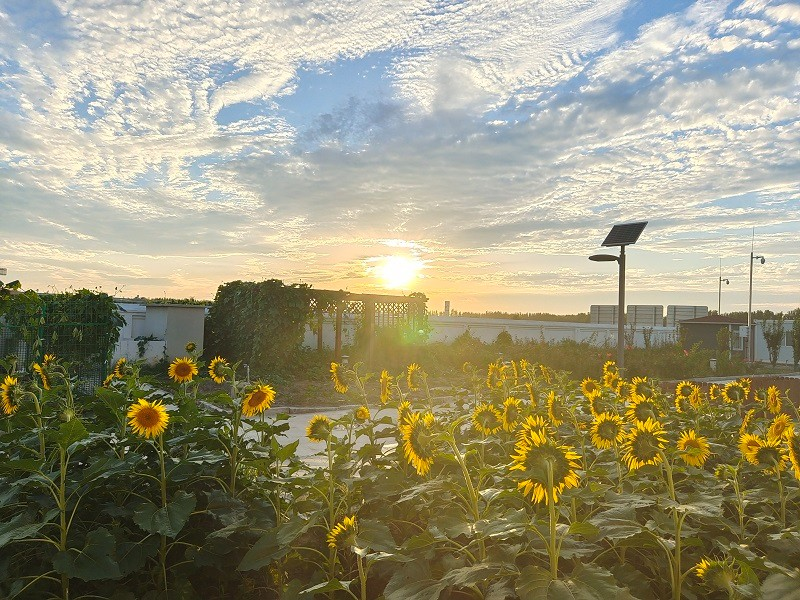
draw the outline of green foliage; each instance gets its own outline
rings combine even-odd
[[[792,337],[793,363],[796,369],[800,363],[800,307],[790,312],[787,317],[793,320],[791,331]]]
[[[761,320],[763,336],[767,346],[769,355],[770,362],[773,367],[777,364],[780,350],[785,334],[784,327],[785,317],[782,312],[773,316],[772,320]]]
[[[204,345],[207,356],[219,355],[249,364],[252,372],[257,374],[284,373],[291,370],[294,361],[300,351],[306,324],[312,317],[310,303],[312,295],[310,286],[303,284],[284,285],[280,280],[273,279],[257,283],[237,281],[224,284],[219,287],[206,321],[206,337]]]
[[[226,381],[219,385],[202,376],[181,384],[157,385],[136,363],[125,365],[122,376],[80,402],[76,415],[63,417],[76,383],[59,364],[48,366],[52,389],[42,390],[34,373],[20,375],[19,388],[4,387],[20,406],[0,424],[0,597],[24,600],[52,597],[254,599],[326,598],[330,600],[563,599],[795,598],[800,588],[796,567],[800,540],[800,464],[755,464],[739,450],[740,431],[762,435],[775,419],[759,390],[748,390],[745,402],[716,401],[705,389],[682,405],[654,379],[642,387],[664,431],[658,461],[633,468],[622,458],[630,448],[648,453],[654,442],[625,446],[636,431],[632,375],[619,381],[607,352],[581,344],[526,343],[509,348],[523,360],[497,359],[498,347],[464,334],[446,349],[465,359],[449,393],[430,388],[424,369],[393,371],[389,398],[381,398],[366,385],[376,377],[358,364],[340,370],[350,400],[369,409],[369,417],[354,407],[339,409],[314,440],[287,440],[288,414],[243,415],[250,393],[267,384],[241,382],[241,365],[220,366]],[[162,402],[170,418],[162,435],[150,438],[133,435],[126,414],[139,401]],[[597,448],[592,431],[598,407],[621,418],[623,447]],[[597,403],[583,396],[580,383],[565,372],[543,366],[538,357],[574,364],[580,358],[595,365],[585,373],[596,380]],[[574,483],[562,487],[555,502],[534,501],[526,483],[552,487],[570,471],[559,452],[575,454]],[[629,351],[633,364],[658,350],[679,365],[707,359],[705,352],[668,345],[646,354]],[[487,431],[477,409],[507,410],[509,398],[517,401],[517,412],[505,414],[502,427]],[[707,441],[711,455],[701,461],[679,444],[690,429]],[[696,566],[704,559],[714,561],[727,577],[699,577]],[[783,395],[780,404],[791,419],[800,420],[796,407]],[[401,418],[397,410],[408,402],[411,417]],[[493,355],[490,366],[477,360],[484,352]]]

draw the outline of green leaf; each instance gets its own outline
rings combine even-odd
[[[349,588],[351,581],[330,580],[307,588],[299,592],[299,595],[314,594],[350,589]]]
[[[59,446],[66,449],[73,444],[82,440],[90,435],[83,424],[79,419],[73,418],[73,419],[60,425],[58,431],[55,435],[55,439]]]
[[[593,564],[583,565],[579,563],[570,577],[562,579],[553,579],[549,572],[540,567],[529,566],[523,569],[517,582],[516,591],[521,600],[630,600],[634,598],[627,589],[619,587],[611,572]]]
[[[580,535],[587,538],[593,538],[599,536],[600,530],[597,526],[587,522],[572,522],[569,527],[569,533],[572,534]]]
[[[34,523],[30,523],[30,519],[26,514],[22,513],[13,517],[8,521],[0,524],[0,548],[13,541],[29,538],[36,534],[46,523],[45,521]]]
[[[762,586],[761,591],[763,600],[800,600],[800,573],[792,575],[788,575],[780,573],[773,573],[766,578]]]
[[[298,518],[294,518],[285,524],[270,530],[257,541],[254,545],[245,555],[237,568],[240,571],[254,570],[268,565],[273,561],[287,554],[291,549],[291,543],[311,526],[312,522]]]
[[[367,519],[358,522],[358,533],[355,540],[357,546],[380,552],[395,552],[397,548],[395,541],[387,525],[379,521]]]
[[[172,538],[176,537],[186,524],[196,505],[196,499],[193,493],[178,490],[174,495],[172,501],[168,503],[166,507],[158,507],[151,502],[143,503],[134,513],[133,521],[146,532],[162,534]]]
[[[125,541],[117,543],[116,555],[121,575],[125,576],[140,570],[146,563],[148,558],[155,556],[157,550],[160,542],[158,537],[153,536],[149,536],[140,541],[134,542]]]
[[[66,551],[58,551],[53,558],[53,566],[58,573],[88,581],[92,581],[104,579],[119,579],[122,575],[119,566],[113,557],[115,553],[115,540],[111,533],[103,527],[92,531],[87,536],[84,548],[80,549],[72,548]]]
[[[15,460],[8,460],[0,461],[0,472],[5,472],[12,473],[15,471],[20,471],[32,473],[36,473],[39,472],[42,466],[42,462],[36,459],[19,459]]]
[[[295,455],[297,448],[299,444],[299,440],[296,441],[281,447],[275,452],[275,456],[277,460],[282,461],[288,460],[290,458]]]

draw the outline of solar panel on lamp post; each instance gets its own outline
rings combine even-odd
[[[591,255],[588,259],[598,262],[605,262],[616,261],[619,266],[619,277],[617,323],[617,365],[620,370],[624,370],[624,342],[625,308],[625,246],[635,244],[648,222],[638,222],[625,224],[615,225],[606,237],[601,246],[605,247],[620,246],[620,255],[600,254]]]

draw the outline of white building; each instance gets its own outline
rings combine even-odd
[[[122,357],[132,360],[143,359],[150,363],[165,359],[169,361],[186,355],[185,345],[189,342],[194,342],[197,346],[198,352],[202,352],[205,320],[207,307],[200,305],[170,304],[151,304],[128,301],[121,301],[116,303],[126,323],[120,330],[120,336],[113,357],[114,362]]]

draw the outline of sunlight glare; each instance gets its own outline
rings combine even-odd
[[[418,277],[419,272],[423,265],[422,261],[413,257],[401,256],[388,256],[382,258],[378,264],[374,267],[374,275],[381,281],[386,289],[402,290],[408,288],[409,284]]]

